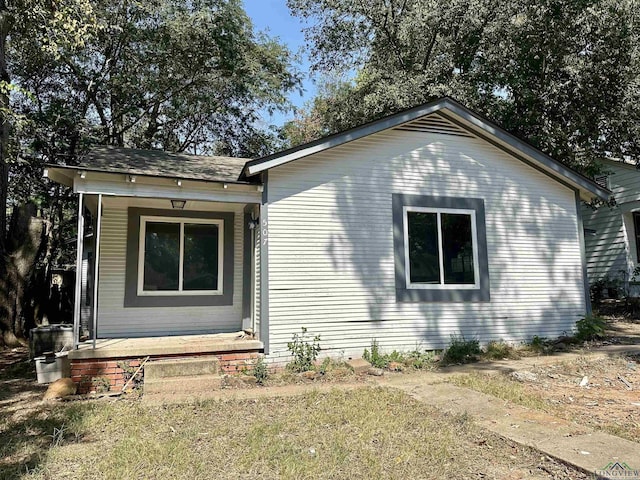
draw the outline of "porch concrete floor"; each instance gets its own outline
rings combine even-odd
[[[263,346],[262,342],[251,338],[243,332],[235,332],[233,333],[226,333],[199,335],[129,338],[105,339],[97,339],[95,349],[92,341],[86,341],[81,343],[78,348],[69,352],[69,359],[84,359],[130,357],[175,355],[262,350]]]

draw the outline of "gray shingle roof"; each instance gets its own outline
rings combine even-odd
[[[77,168],[103,172],[165,177],[196,180],[226,182],[237,182],[240,174],[245,164],[249,159],[243,158],[216,156],[200,156],[184,154],[177,154],[155,150],[146,150],[114,147],[108,146],[96,146],[79,163]]]

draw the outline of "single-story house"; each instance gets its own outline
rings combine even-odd
[[[601,186],[610,190],[615,201],[597,207],[582,205],[583,224],[584,222],[588,278],[596,296],[619,296],[625,294],[636,296],[640,295],[640,275],[636,269],[640,264],[640,173],[635,162],[607,159],[602,159],[603,174],[595,179]]]
[[[323,355],[360,356],[374,338],[384,350],[440,349],[447,346],[454,334],[485,341],[500,339],[514,342],[566,333],[590,310],[580,202],[608,198],[611,192],[447,97],[352,129],[258,159],[195,156],[118,148],[96,148],[77,166],[49,166],[48,178],[72,187],[79,197],[79,212],[91,211],[95,246],[91,341],[80,343],[71,355],[73,365],[131,357],[215,353],[228,368],[263,353],[270,362],[283,363],[291,357],[286,344],[304,327],[319,337]],[[241,329],[254,334],[241,339],[232,336]],[[80,308],[77,304],[75,324],[80,325]],[[79,216],[79,232],[83,232],[83,215]]]

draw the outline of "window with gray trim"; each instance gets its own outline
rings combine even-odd
[[[142,273],[138,278],[138,295],[191,295],[222,294],[223,261],[224,257],[223,241],[224,221],[219,219],[177,218],[171,217],[140,216],[139,262],[138,271]]]
[[[127,247],[124,307],[212,306],[233,305],[234,212],[202,212],[136,208],[130,207],[128,212]]]
[[[482,199],[393,194],[393,208],[396,296],[397,302],[481,302],[490,300],[484,203]]]

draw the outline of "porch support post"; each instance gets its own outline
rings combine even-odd
[[[77,232],[77,249],[75,287],[73,321],[73,331],[74,341],[73,345],[74,349],[78,348],[80,332],[80,320],[81,298],[83,252],[84,240],[84,218],[83,214],[84,208],[84,200],[83,193],[79,193],[78,209]]]
[[[253,205],[248,205],[244,207],[243,228],[243,267],[242,312],[242,326],[243,330],[253,328],[252,317],[253,271],[252,254],[254,247],[252,240],[253,236],[253,229],[251,226]]]
[[[269,355],[269,276],[268,249],[269,243],[268,194],[268,171],[265,171],[262,178],[263,182],[263,188],[262,201],[260,207],[260,224],[258,228],[260,228],[260,339],[264,346],[264,351],[265,355]]]
[[[100,248],[101,228],[102,206],[102,194],[98,194],[97,215],[95,237],[94,266],[93,304],[93,327],[92,329],[93,345],[94,350],[96,346],[98,311],[98,293],[99,275]]]

